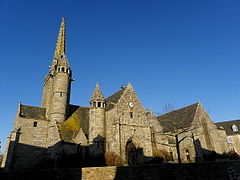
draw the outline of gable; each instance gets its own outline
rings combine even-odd
[[[122,88],[121,96],[119,96],[116,102],[113,107],[106,112],[106,116],[111,119],[108,120],[110,120],[119,121],[120,118],[120,122],[120,123],[125,125],[126,126],[134,126],[149,127],[149,122],[147,121],[146,110],[143,106],[137,94],[134,90],[130,84],[123,89]],[[112,124],[116,123],[118,122],[112,122],[114,123]]]

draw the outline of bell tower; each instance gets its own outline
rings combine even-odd
[[[66,29],[65,24],[65,20],[66,19],[62,18],[61,24],[58,36],[54,55],[53,59],[52,64],[49,68],[50,68],[50,70],[44,81],[44,86],[42,102],[42,107],[46,108],[47,110],[47,118],[53,121],[60,122],[61,122],[65,121],[67,113],[68,113],[68,108],[70,99],[71,77],[72,75],[70,66],[69,66],[67,58],[65,49],[66,45],[65,38],[66,40],[65,29]]]

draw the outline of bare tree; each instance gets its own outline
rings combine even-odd
[[[164,128],[163,130],[159,132],[155,132],[155,134],[157,134],[169,137],[173,137],[174,139],[174,144],[168,144],[157,142],[154,143],[165,145],[166,146],[175,147],[176,149],[178,161],[178,163],[182,163],[181,162],[180,143],[184,141],[187,138],[192,138],[194,146],[195,152],[196,152],[195,142],[193,132],[200,126],[197,124],[193,124],[191,123],[187,125],[181,117],[178,117],[177,114],[171,113],[169,113],[173,108],[174,107],[170,104],[166,104],[163,108],[164,111],[168,113],[161,115],[164,117],[158,121],[162,121],[160,123],[164,124]]]
[[[163,114],[166,113],[173,111],[175,109],[173,105],[174,104],[168,103],[166,103],[166,104],[162,106],[162,110]]]

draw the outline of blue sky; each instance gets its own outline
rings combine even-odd
[[[2,75],[0,77],[1,84],[0,103],[0,140],[3,146],[12,128],[18,104],[20,101],[24,104],[40,106],[44,76],[48,73],[48,66],[51,64],[60,23],[62,15],[66,17],[67,27],[67,56],[73,71],[73,76],[76,80],[72,86],[71,103],[88,107],[88,101],[98,80],[105,96],[106,97],[119,90],[120,86],[131,82],[143,104],[147,108],[152,108],[154,112],[162,112],[162,106],[169,103],[178,108],[200,101],[208,111],[213,121],[240,119],[240,4],[240,0],[155,0],[78,0],[41,0],[37,1],[27,0],[0,0],[0,54]]]

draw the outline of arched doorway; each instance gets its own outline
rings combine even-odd
[[[140,144],[138,139],[136,138],[130,137],[127,142],[126,145],[126,159],[129,165],[136,165],[142,162],[143,154],[143,150],[144,149],[140,148]]]

